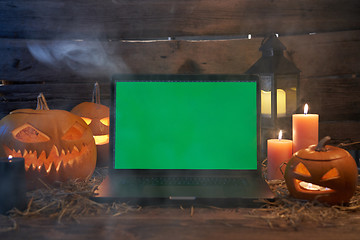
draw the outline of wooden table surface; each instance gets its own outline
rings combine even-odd
[[[210,207],[206,208],[190,207],[184,208],[180,207],[146,207],[116,216],[94,216],[77,218],[77,222],[73,220],[65,220],[59,223],[56,218],[34,217],[18,217],[13,219],[0,215],[1,230],[0,239],[4,240],[11,239],[106,239],[182,239],[268,239],[318,239],[340,239],[344,240],[351,239],[360,239],[360,212],[355,212],[326,223],[316,222],[307,222],[294,224],[289,224],[286,219],[273,219],[262,216],[260,209],[245,208],[227,209]]]
[[[62,188],[41,189],[33,191],[31,195],[34,200],[33,206],[38,198],[50,200],[37,208],[42,208],[52,202],[62,205],[62,208],[57,207],[47,213],[38,214],[36,208],[28,209],[32,214],[24,216],[20,214],[11,216],[0,215],[0,240],[33,239],[39,240],[44,239],[94,239],[109,240],[116,239],[133,240],[152,239],[156,240],[169,239],[204,239],[208,240],[229,239],[250,239],[309,240],[313,239],[322,240],[340,239],[345,240],[360,240],[360,182],[350,205],[346,207],[335,206],[329,207],[310,202],[293,199],[286,194],[283,181],[271,181],[268,186],[279,196],[274,202],[256,201],[258,207],[250,207],[222,208],[211,206],[182,206],[178,205],[168,206],[161,205],[140,207],[121,203],[110,202],[101,204],[90,200],[85,193],[83,197],[78,196],[82,191],[92,185],[85,184],[84,189],[82,184],[77,185],[77,191],[68,191],[69,186],[75,186],[70,183]],[[99,207],[102,211],[89,211],[85,214],[72,215],[60,213],[66,209],[72,211],[72,207],[67,208],[67,206],[79,207],[83,201],[87,207],[86,202],[91,201],[94,207]],[[106,169],[97,171],[94,179],[103,179],[98,176],[106,176]],[[78,203],[74,205],[68,203],[74,201]],[[55,195],[61,197],[51,199]],[[65,193],[75,193],[69,196]]]

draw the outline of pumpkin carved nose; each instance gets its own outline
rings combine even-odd
[[[93,120],[90,124],[89,126],[92,131],[94,135],[99,135],[108,134],[109,130],[109,127],[105,125],[101,122],[98,120]]]

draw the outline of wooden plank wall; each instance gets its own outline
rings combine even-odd
[[[0,118],[17,108],[34,108],[36,96],[43,91],[51,107],[69,110],[78,103],[91,100],[91,91],[95,81],[100,82],[103,104],[109,104],[109,79],[112,73],[219,73],[227,74],[244,73],[261,55],[259,48],[264,37],[270,33],[278,33],[280,41],[287,47],[285,54],[301,70],[300,83],[301,103],[309,102],[312,111],[320,114],[320,136],[329,135],[339,141],[360,141],[360,16],[360,2],[353,0],[300,0],[296,1],[282,0],[273,1],[269,0],[230,0],[226,1],[200,0],[140,0],[136,1],[120,0],[107,1],[93,0],[60,1],[50,0],[2,0],[0,4],[0,78],[3,84],[0,88]],[[250,32],[252,39],[246,38]]]
[[[266,0],[229,0],[225,1],[211,0],[138,0],[134,1],[126,0],[31,0],[2,0],[0,4],[1,10],[0,17],[2,25],[0,32],[0,37],[35,39],[51,39],[55,37],[68,38],[88,38],[96,36],[106,39],[144,39],[174,36],[201,36],[210,35],[214,36],[252,34],[261,36],[265,33],[277,32],[281,35],[293,35],[306,34],[310,32],[328,32],[350,30],[358,30],[360,22],[359,16],[360,3],[355,0]]]

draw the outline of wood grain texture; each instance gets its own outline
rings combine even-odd
[[[74,221],[58,224],[56,220],[37,216],[28,218],[17,218],[18,229],[0,234],[1,240],[32,239],[102,239],[106,240],[119,239],[135,240],[146,239],[152,240],[185,239],[191,240],[206,239],[212,240],[225,239],[247,239],[251,240],[268,239],[286,240],[291,239],[313,239],[324,240],[347,239],[358,239],[358,234],[360,230],[359,220],[359,213],[349,214],[345,217],[341,217],[325,223],[296,223],[295,228],[284,220],[263,218],[261,214],[251,214],[252,209],[241,208],[231,209],[199,208],[195,207],[192,216],[189,208],[171,208],[165,207],[159,208],[147,207],[136,213],[126,213],[118,217],[92,216],[80,218],[78,224]]]
[[[303,90],[302,99],[303,104],[304,103],[308,102],[311,108],[309,112],[315,113],[319,113],[321,122],[322,121],[351,120],[360,120],[360,98],[356,96],[360,96],[360,76],[352,78],[330,78],[308,79],[304,80],[302,86]]]
[[[75,1],[67,0],[2,0],[0,4],[0,37],[9,38],[44,39],[63,38],[67,39],[82,38],[123,39],[152,39],[183,36],[232,35],[240,35],[245,36],[249,33],[262,36],[267,33],[276,32],[282,35],[293,35],[314,32],[328,32],[359,29],[360,25],[359,13],[360,9],[360,2],[353,0],[300,0],[296,1],[282,0],[273,1],[269,0],[230,0],[226,1],[206,0],[140,0],[136,1],[122,0],[105,1],[97,0],[79,0]]]
[[[138,41],[133,42],[123,41],[60,41],[5,39],[0,39],[0,51],[4,54],[0,61],[0,78],[9,83],[20,83],[24,86],[8,85],[1,87],[2,102],[29,101],[42,90],[50,100],[63,99],[72,100],[76,102],[87,99],[87,92],[91,93],[91,87],[94,82],[98,81],[102,87],[103,99],[109,100],[110,95],[109,80],[112,73],[162,74],[183,73],[208,74],[242,74],[262,56],[258,49],[261,44],[262,38],[254,38],[250,40],[192,41],[152,41],[148,42]],[[342,120],[359,120],[360,108],[354,108],[352,104],[359,104],[360,100],[359,88],[360,55],[360,31],[330,33],[299,36],[279,37],[287,49],[284,55],[292,60],[301,71],[300,84],[301,104],[307,102],[311,105],[313,111],[321,114],[321,120],[325,121]],[[43,84],[33,86],[29,84],[35,82]],[[9,106],[1,109],[10,110]]]
[[[82,83],[67,83],[46,82],[39,84],[25,84],[5,85],[0,87],[0,115],[4,116],[15,109],[24,108],[36,109],[36,100],[39,93],[43,93],[47,101],[47,103],[50,109],[61,109],[70,111],[74,107],[82,102],[92,102],[92,94],[94,82]],[[110,104],[110,83],[109,81],[105,83],[101,83],[100,95],[101,99],[100,103],[109,106]]]
[[[360,140],[360,120],[352,121],[342,120],[344,121],[324,121],[320,122],[319,127],[319,139],[320,139],[326,136],[330,136],[332,140],[329,142],[333,145],[337,145],[340,143],[350,143],[359,142]],[[345,148],[348,149],[360,149],[360,144],[355,144]],[[360,158],[356,160],[359,162]]]
[[[230,74],[243,73],[254,64],[261,55],[259,48],[261,44],[262,38],[252,38],[254,39],[232,40],[195,41],[137,41],[133,42],[125,41],[100,41],[96,40],[88,41],[47,41],[8,39],[0,39],[0,51],[2,55],[0,62],[0,79],[11,81],[35,81],[86,82],[95,80],[102,81],[108,81],[112,73],[142,73],[146,74],[155,73],[217,73]],[[328,76],[349,75],[360,73],[360,31],[341,32],[309,35],[282,37],[278,38],[287,48],[285,56],[292,60],[301,71],[301,78],[312,78]]]
[[[8,85],[0,86],[0,116],[4,116],[11,111],[21,107],[34,108],[36,97],[40,91],[44,93],[49,102],[49,107],[70,110],[76,105],[83,101],[90,101],[93,84],[97,81],[100,83],[103,103],[108,105],[110,101],[110,76],[115,73],[161,74],[184,73],[207,74],[239,74],[243,73],[262,56],[258,49],[261,44],[262,38],[254,38],[250,40],[246,39],[199,41],[180,40],[162,41],[109,41],[89,40],[85,41],[51,40],[0,39],[0,51],[2,55],[0,62],[0,78]],[[360,140],[360,130],[357,126],[360,118],[360,78],[360,31],[346,31],[311,35],[289,36],[280,37],[280,41],[287,47],[285,56],[293,61],[301,71],[300,80],[300,104],[309,103],[311,112],[320,114],[321,123],[338,123],[338,130],[331,124],[324,130],[320,130],[320,135],[328,133],[338,139],[345,139]]]

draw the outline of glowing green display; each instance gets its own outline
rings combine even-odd
[[[116,101],[115,106],[115,169],[256,169],[257,165],[257,123],[256,82],[117,82],[115,88]]]

